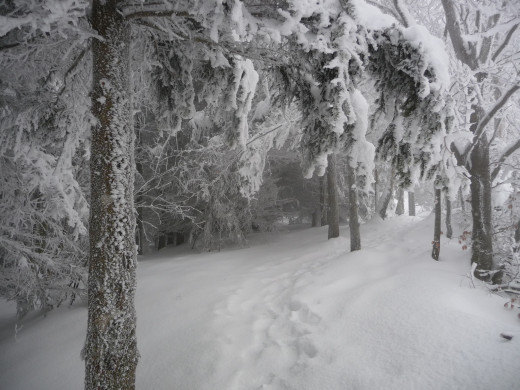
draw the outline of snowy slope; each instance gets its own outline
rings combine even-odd
[[[141,358],[137,374],[137,389],[226,390],[269,389],[326,390],[363,389],[520,389],[520,323],[514,314],[503,308],[504,300],[479,288],[472,288],[468,276],[468,253],[461,251],[455,240],[442,242],[440,263],[430,259],[430,248],[433,220],[403,216],[386,221],[376,220],[362,226],[363,251],[348,253],[348,229],[342,229],[342,238],[326,241],[326,228],[304,228],[273,234],[258,234],[251,237],[250,248],[198,255],[182,247],[166,249],[139,262],[137,295],[138,339]],[[0,303],[0,389],[81,389],[83,385],[83,363],[79,357],[86,329],[86,309],[84,305],[58,309],[45,318],[32,316],[14,338],[14,306]],[[506,341],[499,336],[503,331],[513,335],[513,341]]]

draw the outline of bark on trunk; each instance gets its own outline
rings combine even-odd
[[[361,242],[359,225],[358,210],[357,190],[356,185],[356,178],[354,170],[348,162],[347,164],[346,171],[347,175],[346,175],[348,190],[349,212],[350,243],[350,247],[351,251],[356,251],[361,249]]]
[[[487,271],[493,270],[493,255],[492,232],[491,214],[492,210],[491,199],[491,185],[489,167],[489,148],[487,144],[487,139],[484,133],[481,141],[478,142],[471,153],[471,163],[468,167],[471,177],[470,181],[472,218],[473,225],[472,236],[472,256],[471,261],[477,264],[477,272],[474,274],[480,279],[490,281]]]
[[[374,171],[374,211],[377,212],[378,208],[379,199],[378,188],[378,172],[376,168]]]
[[[519,220],[516,225],[515,230],[515,234],[514,236],[515,242],[513,250],[515,253],[520,251],[520,220]]]
[[[328,205],[327,196],[327,186],[326,179],[325,175],[324,175],[320,177],[320,195],[321,217],[321,226],[329,225],[328,224],[328,216],[327,203]]]
[[[452,209],[450,200],[446,195],[445,199],[446,205],[446,218],[445,222],[446,226],[446,238],[451,239],[453,235],[453,233],[451,221],[451,209]]]
[[[438,261],[440,253],[440,246],[441,224],[441,189],[435,189],[435,216],[434,233],[434,237],[432,243],[432,258]]]
[[[416,215],[415,200],[415,195],[413,191],[409,191],[408,194],[408,206],[409,216],[414,216]]]
[[[404,214],[404,192],[402,188],[399,188],[398,190],[397,197],[398,203],[397,201],[396,211],[396,215],[400,215]]]
[[[465,204],[465,200],[463,195],[462,190],[460,187],[458,191],[459,198],[459,202],[462,212],[464,212],[466,211]]]
[[[320,227],[321,225],[321,207],[317,207],[313,213],[312,216],[312,227]]]
[[[94,0],[92,12],[92,26],[104,40],[93,39],[93,76],[92,111],[98,122],[92,130],[91,161],[91,208],[89,232],[90,238],[90,249],[88,291],[88,317],[87,334],[84,355],[86,368],[85,375],[85,389],[135,389],[135,374],[138,358],[136,339],[136,317],[134,304],[136,259],[134,203],[133,194],[134,169],[133,150],[134,136],[131,124],[129,90],[129,57],[130,29],[116,8],[117,0]]]
[[[389,203],[392,198],[394,183],[394,169],[392,169],[392,170],[389,182],[389,187],[382,197],[380,201],[380,207],[378,212],[381,218],[385,219]]]
[[[321,225],[321,218],[322,214],[321,203],[321,187],[319,181],[320,178],[318,178],[318,192],[317,196],[314,196],[314,203],[315,201],[314,211],[312,215],[312,221],[311,226],[314,227],[320,227]]]
[[[328,238],[334,238],[339,237],[339,211],[337,190],[336,169],[336,163],[334,154],[329,154],[328,157],[327,178],[328,190]]]

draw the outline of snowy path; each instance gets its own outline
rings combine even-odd
[[[363,226],[363,251],[348,253],[348,229],[343,229],[341,238],[327,241],[326,227],[252,236],[250,248],[216,253],[196,254],[180,247],[165,250],[140,262],[138,276],[138,339],[141,358],[137,375],[137,389],[223,390],[284,389],[304,390],[385,389],[482,389],[511,390],[520,388],[520,323],[512,313],[503,309],[504,300],[468,286],[467,255],[453,242],[443,241],[440,262],[430,260],[431,221],[418,218],[401,217],[386,221],[373,221]],[[15,342],[12,336],[12,319],[4,318],[11,308],[3,303],[0,307],[0,389],[82,389],[83,367],[79,354],[85,331],[86,312],[83,306],[59,309],[46,319],[37,318],[28,322]],[[514,340],[506,342],[498,336],[502,331],[514,334]]]

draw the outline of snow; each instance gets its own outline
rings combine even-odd
[[[434,218],[400,216],[384,221],[377,219],[362,225],[363,250],[349,254],[348,232],[345,226],[339,239],[327,240],[326,227],[310,229],[306,226],[253,235],[248,248],[198,254],[183,246],[168,248],[154,255],[140,259],[136,300],[138,317],[137,331],[141,357],[137,373],[137,389],[233,390],[262,389],[473,389],[517,389],[519,380],[518,363],[520,356],[520,325],[515,313],[504,309],[504,299],[488,293],[484,287],[471,287],[469,253],[461,250],[456,240],[442,239],[439,263],[429,257]],[[79,356],[85,338],[87,312],[84,304],[58,308],[44,318],[35,314],[26,320],[15,336],[14,304],[0,302],[0,376],[4,389],[83,389],[83,364]],[[500,333],[513,335],[511,342],[501,339]]]
[[[361,0],[351,0],[351,3],[355,6],[357,19],[360,25],[364,26],[368,30],[382,30],[390,27],[395,24],[397,24],[397,20],[393,17],[389,15],[384,13],[376,7]]]
[[[414,25],[403,29],[403,37],[415,47],[421,51],[424,58],[425,63],[433,68],[435,72],[436,81],[430,84],[430,88],[437,91],[446,91],[450,86],[449,58],[442,40],[430,34],[426,27],[419,25]]]

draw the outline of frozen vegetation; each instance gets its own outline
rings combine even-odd
[[[174,389],[508,389],[519,388],[518,310],[520,295],[520,76],[520,0],[66,0],[9,0],[0,3],[0,388],[17,389],[75,389],[95,390]],[[433,214],[416,216],[416,208]]]

